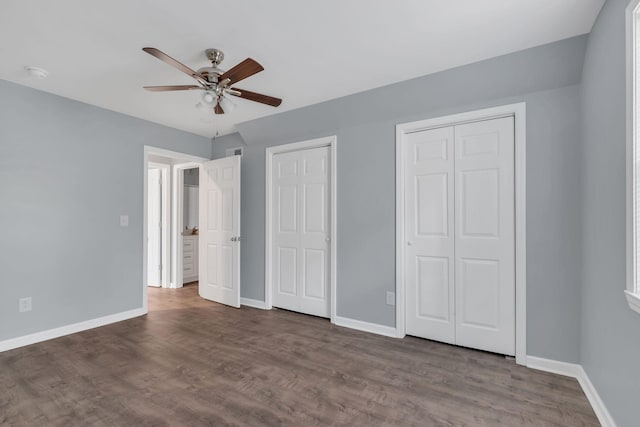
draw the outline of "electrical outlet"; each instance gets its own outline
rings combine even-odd
[[[20,298],[19,301],[19,312],[28,312],[32,310],[32,298],[30,297],[26,297],[24,298]]]
[[[128,227],[129,223],[129,219],[128,215],[121,215],[120,218],[120,226],[123,227]]]
[[[388,305],[395,306],[395,293],[393,292],[387,292],[386,295],[386,304]]]

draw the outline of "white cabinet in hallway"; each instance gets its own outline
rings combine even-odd
[[[183,284],[193,282],[198,280],[198,235],[185,235],[183,238]]]

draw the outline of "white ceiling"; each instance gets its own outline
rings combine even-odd
[[[236,123],[308,105],[589,32],[604,0],[398,0],[394,1],[348,0],[233,0],[113,0],[99,1],[77,0],[3,0],[0,4],[0,78],[207,137],[232,132]],[[203,52],[208,47],[222,48],[226,56],[221,68],[227,69],[250,56],[266,67],[264,71],[237,85],[243,88],[283,98],[282,106],[275,108],[237,99],[238,109],[225,116],[202,115],[195,107],[199,92],[150,93],[143,90],[142,85],[191,84],[190,78],[140,50],[146,46],[156,47],[195,69],[208,64]],[[24,66],[43,67],[51,73],[47,79],[37,80],[27,75]]]

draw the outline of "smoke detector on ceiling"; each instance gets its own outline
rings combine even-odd
[[[40,79],[43,79],[47,77],[49,73],[47,70],[37,67],[26,67],[26,69],[30,76]]]

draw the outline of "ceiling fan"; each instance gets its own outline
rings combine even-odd
[[[224,58],[223,52],[217,49],[207,49],[205,53],[212,65],[208,67],[204,67],[195,71],[159,50],[151,47],[146,47],[142,50],[195,79],[200,85],[143,86],[146,90],[158,92],[167,91],[200,90],[204,91],[200,102],[197,106],[202,109],[209,110],[213,109],[216,114],[223,114],[235,108],[235,104],[229,100],[228,95],[234,96],[276,107],[282,103],[281,99],[234,87],[232,85],[265,69],[259,63],[249,57],[227,71],[220,69],[219,65]]]

